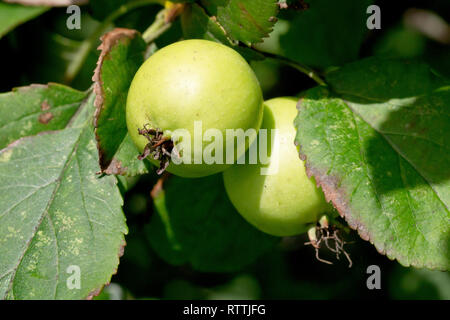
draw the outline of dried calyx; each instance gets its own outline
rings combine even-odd
[[[149,128],[147,124],[142,129],[138,129],[138,133],[146,138],[149,142],[145,147],[142,153],[138,157],[139,160],[142,160],[151,155],[154,160],[160,161],[160,165],[156,172],[160,175],[165,171],[169,164],[172,156],[172,152],[174,149],[174,144],[172,140],[164,136],[162,131],[158,129]]]
[[[344,248],[344,245],[349,242],[344,241],[337,226],[329,224],[327,218],[322,218],[316,225],[310,228],[308,232],[308,236],[310,241],[305,243],[305,245],[311,245],[315,249],[316,255],[316,259],[321,262],[328,264],[332,264],[332,262],[323,259],[319,257],[319,250],[324,244],[327,249],[336,254],[336,259],[339,260],[342,253],[344,255],[349,263],[349,269],[352,265],[352,261],[349,255]]]

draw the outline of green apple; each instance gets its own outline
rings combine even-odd
[[[269,160],[264,165],[260,159],[257,164],[235,164],[223,173],[224,182],[228,196],[239,213],[250,223],[262,231],[275,236],[290,236],[304,233],[308,228],[309,224],[317,222],[320,216],[328,209],[328,205],[321,190],[317,188],[314,180],[306,175],[304,164],[300,158],[294,140],[296,133],[293,123],[297,113],[296,104],[298,99],[290,97],[283,97],[269,100],[265,102],[264,117],[260,132],[260,136],[265,128],[268,132],[267,139]],[[263,169],[269,170],[263,175]],[[262,144],[258,140],[259,148]]]
[[[187,40],[174,43],[159,50],[143,63],[137,72],[132,82],[128,93],[126,111],[127,127],[133,141],[142,153],[149,140],[137,131],[145,126],[162,131],[165,138],[170,139],[176,130],[187,130],[191,139],[191,159],[201,159],[205,148],[212,141],[200,141],[202,148],[194,148],[194,123],[201,123],[202,134],[209,129],[218,129],[224,138],[223,149],[224,158],[229,146],[225,140],[227,129],[258,130],[261,124],[263,115],[263,103],[261,90],[257,78],[248,64],[236,51],[222,44],[205,40]],[[183,177],[198,177],[210,175],[224,170],[231,165],[225,161],[207,164],[204,160],[199,163],[170,163],[167,171]],[[234,145],[235,160],[244,152],[252,141],[248,139],[244,149]],[[160,162],[149,158],[156,166]]]

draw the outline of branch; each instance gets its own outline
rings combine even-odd
[[[156,16],[155,20],[148,28],[143,34],[142,36],[146,43],[148,44],[152,42],[167,30],[169,29],[173,21],[183,12],[184,8],[184,4],[180,3],[166,5],[165,9],[161,10]]]
[[[255,51],[259,53],[265,57],[279,62],[294,68],[303,73],[312,79],[317,83],[320,85],[326,85],[326,83],[320,76],[318,72],[311,68],[305,65],[296,62],[282,56],[266,52],[264,52],[254,48],[251,48]]]

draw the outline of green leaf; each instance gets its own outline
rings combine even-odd
[[[98,144],[102,172],[110,174],[123,174],[131,175],[148,172],[147,168],[148,163],[137,160],[139,153],[128,136],[125,116],[127,92],[133,78],[139,67],[144,61],[144,55],[146,48],[145,42],[135,30],[125,29],[115,29],[102,36],[101,52],[94,76],[94,89],[97,95],[95,103],[97,109],[95,116],[95,131]]]
[[[60,131],[49,132],[32,137],[23,138],[0,151],[0,190],[0,263],[0,299],[79,299],[93,296],[106,283],[110,281],[111,275],[116,271],[120,254],[124,245],[124,235],[127,231],[123,214],[121,209],[122,199],[116,185],[117,181],[113,176],[98,177],[98,156],[96,148],[92,123],[93,105],[93,96],[80,110],[70,127]],[[80,287],[71,287],[74,273],[70,268],[79,269]]]
[[[368,30],[366,26],[366,21],[369,16],[366,14],[367,7],[374,1],[370,0],[316,0],[309,2],[309,9],[291,15],[289,31],[280,37],[280,42],[283,55],[293,60],[311,67],[324,68],[331,66],[338,66],[357,59],[359,54],[360,47]]]
[[[21,24],[38,16],[43,13],[50,9],[47,7],[32,7],[13,4],[9,4],[0,2],[0,38]]]
[[[263,37],[267,37],[276,21],[276,17],[278,10],[277,1],[273,0],[202,0],[201,3],[206,9],[210,16],[214,16],[230,37],[234,40],[240,41],[249,46],[254,43],[261,42]]]
[[[10,143],[15,140],[22,137],[36,134],[43,131],[63,129],[67,124],[82,102],[86,97],[86,93],[81,92],[59,84],[51,83],[47,85],[33,85],[26,87],[16,88],[11,92],[0,94],[0,148],[4,148]]]
[[[280,239],[270,236],[259,231],[245,221],[233,207],[226,195],[221,175],[214,175],[209,177],[196,179],[189,179],[172,176],[164,183],[164,189],[159,183],[152,192],[156,211],[146,229],[152,247],[160,256],[172,264],[178,265],[189,262],[195,270],[221,272],[238,270],[250,263],[273,246]]]
[[[218,20],[211,17],[209,17],[203,8],[196,4],[191,5],[186,7],[183,12],[181,17],[183,33],[186,38],[205,39],[207,40],[219,42],[230,45],[232,44],[232,40],[228,38],[224,29],[220,25],[217,21]]]
[[[397,259],[402,265],[445,270],[450,270],[450,154],[448,145],[450,128],[450,115],[448,108],[450,101],[450,89],[449,82],[433,73],[425,64],[373,58],[351,64],[329,74],[327,79],[335,93],[330,93],[325,87],[309,90],[301,101],[295,124],[298,130],[296,140],[300,145],[300,155],[305,159],[308,174],[314,176],[324,192],[352,228],[357,229],[362,238],[374,244],[378,251],[393,259]]]
[[[225,30],[218,22],[216,18],[209,17],[203,8],[196,4],[192,4],[184,9],[181,19],[184,37],[188,39],[204,39],[221,43],[226,45],[232,48],[241,54],[246,60],[260,60],[265,57],[250,48],[244,46],[240,46],[227,34]]]
[[[112,160],[107,167],[102,171],[106,174],[110,174],[121,175],[131,177],[147,173],[154,171],[154,167],[147,159],[139,160],[138,157],[140,153],[132,140],[130,135],[127,133],[122,141],[115,154]]]

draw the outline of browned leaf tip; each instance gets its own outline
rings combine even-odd
[[[11,3],[15,3],[30,6],[47,6],[60,7],[64,7],[72,5],[81,5],[86,4],[90,1],[88,0],[4,0],[4,2]]]
[[[96,110],[94,118],[94,126],[97,127],[97,120],[103,106],[104,100],[103,83],[102,79],[101,74],[103,63],[107,58],[109,53],[119,40],[126,38],[134,38],[138,33],[138,31],[131,29],[119,28],[115,28],[115,29],[105,34],[100,38],[101,42],[98,48],[101,52],[99,57],[97,63],[92,80],[94,83],[94,92],[96,96],[94,103]]]
[[[119,257],[120,259],[123,255],[125,250],[125,248],[127,244],[125,240],[124,239],[119,249],[118,259]],[[117,267],[115,271],[113,274],[116,274],[117,272]]]
[[[98,119],[103,109],[105,99],[104,96],[102,74],[102,69],[103,63],[108,57],[110,52],[119,41],[123,39],[133,39],[138,33],[138,31],[132,29],[116,28],[100,37],[101,43],[98,48],[101,52],[99,56],[92,80],[94,83],[94,87],[95,99],[94,104],[95,108],[94,119],[95,134],[98,152],[99,154],[99,161],[102,172],[106,173],[105,169],[109,167],[110,163],[105,158],[104,152],[101,147],[99,137],[97,133]]]
[[[166,182],[170,175],[168,172],[164,172],[152,189],[150,193],[151,197],[154,199],[158,196],[163,189],[164,183]]]
[[[126,175],[128,167],[122,167],[122,162],[118,160],[115,158],[114,157],[108,166],[103,172],[104,173],[108,175]]]
[[[95,289],[89,293],[87,297],[86,296],[86,300],[92,300],[92,299],[100,294],[104,287],[105,286],[106,286],[110,283],[108,282],[107,284],[103,285],[99,288]]]

